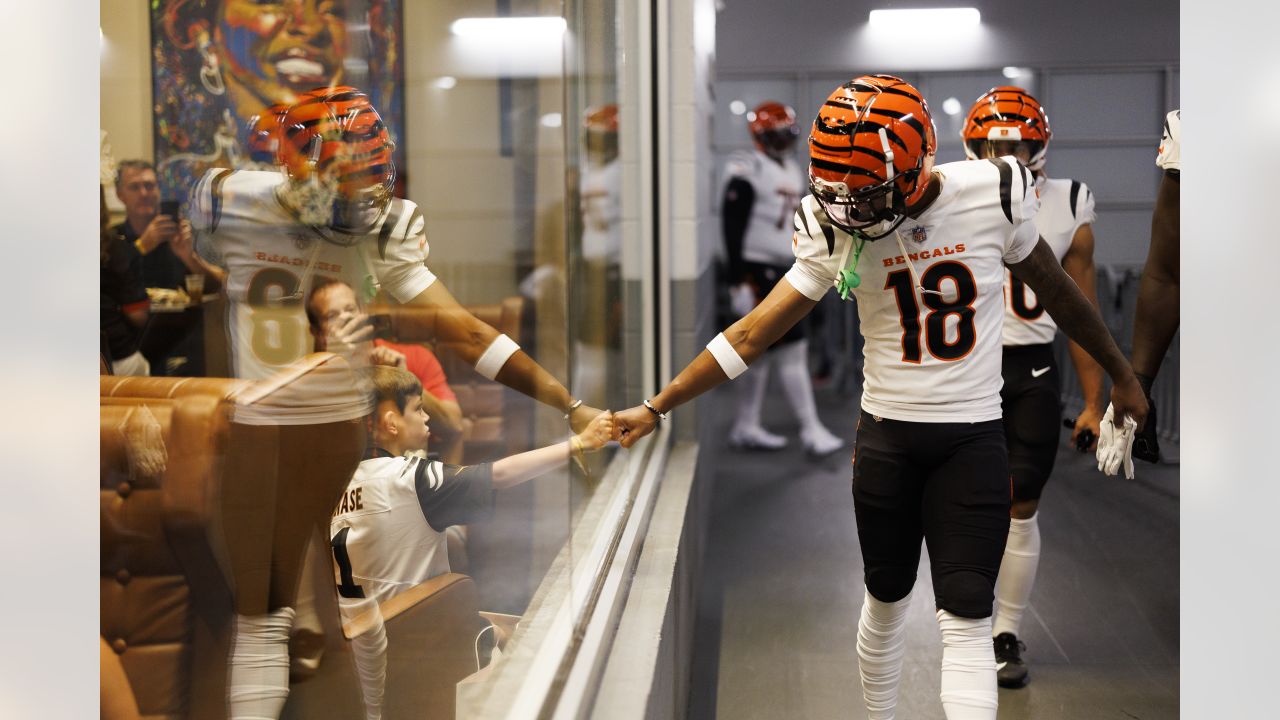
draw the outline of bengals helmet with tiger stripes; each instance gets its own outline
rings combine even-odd
[[[764,101],[747,114],[749,130],[757,146],[765,153],[774,156],[780,156],[792,148],[800,132],[794,110],[790,107],[774,101]]]
[[[1039,170],[1043,167],[1049,141],[1052,135],[1047,115],[1042,105],[1023,88],[1012,86],[999,86],[991,89],[978,98],[968,113],[962,132],[965,153],[969,159],[980,159],[998,154],[1012,154],[1016,143],[1023,143],[1028,152],[1028,159],[1023,162],[1032,170]],[[998,143],[1011,143],[1002,148]]]
[[[314,90],[304,95],[280,116],[280,137],[277,159],[290,181],[313,206],[318,203],[331,210],[328,223],[332,228],[359,233],[375,224],[391,200],[395,177],[393,154],[394,146],[385,124],[365,93],[353,87],[341,86]]]
[[[889,75],[862,75],[831,92],[816,116],[809,139],[810,157],[809,172],[810,190],[835,225],[872,241],[889,234],[906,218],[907,208],[920,200],[928,186],[936,148],[936,133],[928,106],[920,91],[900,78]]]

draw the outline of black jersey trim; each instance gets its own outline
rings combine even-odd
[[[211,183],[211,217],[210,232],[216,232],[221,216],[223,201],[222,194],[223,186],[226,180],[233,171],[232,169],[223,169],[216,174]]]
[[[830,222],[824,209],[823,210],[820,206],[814,210],[814,215],[823,233],[828,250],[828,257],[834,255],[834,247],[835,237],[834,228]]]
[[[1081,187],[1081,182],[1072,179],[1070,194],[1070,209],[1074,220],[1077,215],[1077,204],[1079,192]]]
[[[389,211],[388,215],[379,231],[378,247],[379,255],[382,260],[386,260],[386,248],[391,234],[395,227],[398,223],[401,216],[400,210],[393,206]]]
[[[1003,211],[1010,223],[1013,223],[1011,194],[1012,180],[1012,171],[1008,164],[996,158],[988,158],[988,161],[997,167],[1000,175],[1000,180],[999,189],[1001,206]]]

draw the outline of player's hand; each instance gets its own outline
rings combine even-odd
[[[606,444],[614,439],[614,428],[613,415],[611,411],[605,410],[594,417],[583,431],[577,435],[578,439],[584,450],[591,451],[599,450]]]
[[[1111,404],[1114,409],[1114,427],[1121,428],[1125,417],[1133,419],[1138,429],[1143,428],[1149,411],[1149,406],[1144,391],[1136,377],[1131,372],[1127,378],[1115,382],[1111,394]]]
[[[174,218],[168,215],[156,215],[138,239],[139,243],[145,251],[149,253],[161,244],[170,241],[176,237],[180,229]]]
[[[383,346],[375,346],[371,349],[369,361],[371,365],[381,365],[403,369],[406,367],[406,356],[399,351],[389,347]]]
[[[574,433],[580,433],[586,430],[589,425],[602,411],[596,408],[584,404],[571,411],[569,420],[570,428]]]
[[[1096,454],[1098,469],[1108,476],[1115,476],[1122,466],[1127,479],[1134,479],[1134,468],[1132,458],[1132,446],[1137,423],[1130,417],[1123,416],[1122,425],[1118,428],[1113,421],[1117,416],[1113,405],[1109,405],[1102,419]]]
[[[1100,435],[1100,426],[1103,415],[1103,411],[1095,407],[1086,407],[1077,418],[1072,431],[1070,439],[1071,446],[1076,448],[1081,452],[1090,452],[1095,450],[1097,446],[1097,441]],[[1080,435],[1087,431],[1092,434],[1092,441],[1086,446],[1080,446]]]
[[[356,312],[327,324],[325,342],[327,350],[336,352],[343,347],[347,347],[370,341],[375,332],[367,314],[360,312]]]
[[[624,448],[630,448],[640,439],[651,432],[656,426],[658,419],[652,412],[642,405],[641,405],[613,414],[615,437]]]
[[[748,282],[744,282],[729,288],[730,307],[731,311],[739,317],[743,317],[750,313],[756,306],[757,301],[753,287]]]

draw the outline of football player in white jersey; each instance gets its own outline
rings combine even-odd
[[[412,202],[391,197],[395,174],[388,131],[365,94],[351,87],[317,89],[279,116],[278,161],[285,172],[211,169],[193,189],[189,212],[202,256],[227,272],[229,342],[236,376],[256,380],[291,372],[296,378],[264,402],[236,406],[232,442],[249,451],[232,453],[221,500],[228,521],[227,554],[236,620],[228,681],[228,713],[233,718],[278,717],[288,693],[287,643],[303,552],[311,528],[324,523],[364,451],[363,419],[372,406],[342,358],[326,360],[317,368],[297,364],[311,350],[303,301],[321,276],[342,280],[366,302],[381,289],[398,302],[433,307],[435,335],[466,358],[482,374],[564,411],[579,430],[598,413],[570,396],[569,392],[511,340],[468,313],[424,264],[428,253],[423,216]],[[371,335],[371,328],[349,328],[348,348]]]
[[[801,172],[790,154],[799,132],[793,108],[768,100],[748,114],[748,124],[755,146],[753,150],[734,153],[726,164],[726,183],[722,205],[722,228],[727,256],[732,311],[744,316],[767,295],[787,271],[794,258],[790,246],[792,216],[804,192]],[[746,376],[739,389],[736,420],[729,434],[730,446],[773,450],[785,447],[786,439],[763,428],[760,415],[770,370],[775,367],[785,395],[800,422],[800,439],[808,452],[822,456],[838,450],[844,443],[824,426],[818,417],[808,365],[808,343],[803,323],[793,326],[756,364]]]
[[[1000,401],[1004,269],[1007,264],[1033,290],[1064,331],[1098,360],[1114,380],[1112,402],[1119,417],[1145,418],[1143,391],[1097,313],[1035,230],[1036,199],[1031,173],[1013,157],[934,166],[935,130],[926,102],[915,88],[893,75],[861,76],[836,89],[821,107],[810,135],[810,191],[794,217],[794,266],[761,304],[717,337],[667,387],[642,405],[614,415],[624,448],[646,434],[674,408],[743,371],[835,286],[844,297],[855,292],[865,346],[865,381],[855,449],[852,488],[866,589],[857,638],[864,697],[872,720],[894,717],[903,657],[906,612],[916,576],[922,539],[927,545],[943,648],[940,697],[948,720],[995,719],[997,702],[996,670],[991,637],[993,591],[1009,525],[1010,487]]]
[[[1011,272],[1006,272],[1003,363],[1002,412],[1012,478],[1011,524],[997,583],[993,636],[999,685],[1020,688],[1029,678],[1018,635],[1022,615],[1028,605],[1037,570],[1041,544],[1037,518],[1038,502],[1054,466],[1061,425],[1059,377],[1052,346],[1057,326],[1024,283]],[[1096,308],[1093,254],[1094,198],[1088,186],[1076,180],[1049,178],[1043,171],[1052,134],[1047,114],[1040,102],[1020,87],[998,86],[979,97],[970,109],[961,133],[967,157],[974,161],[1012,155],[1031,170],[1041,206],[1034,219],[1037,231],[1085,296]],[[1074,341],[1069,347],[1084,396],[1084,411],[1077,417],[1071,438],[1073,445],[1084,432],[1096,439],[1105,408],[1102,368]]]
[[[1151,387],[1180,323],[1179,306],[1180,265],[1179,232],[1180,202],[1180,110],[1174,110],[1166,115],[1156,163],[1163,172],[1152,220],[1151,240],[1148,255],[1140,281],[1134,325],[1132,365],[1150,400]],[[1156,407],[1152,405],[1148,423],[1135,437],[1132,449],[1133,456],[1154,463],[1159,461],[1159,448],[1156,430]]]
[[[526,482],[564,464],[572,456],[601,449],[613,436],[611,413],[600,413],[583,431],[564,442],[480,465],[458,466],[423,459],[418,453],[427,447],[429,416],[422,404],[422,386],[416,377],[401,368],[382,366],[371,369],[375,410],[371,419],[373,446],[367,458],[362,460],[333,511],[329,529],[334,562],[334,572],[344,633],[352,642],[368,720],[381,720],[385,687],[387,636],[379,606],[432,577],[450,572],[445,532],[448,527],[483,520],[492,514],[494,492]],[[431,648],[422,648],[428,672]],[[423,716],[433,716],[434,708],[417,708]]]

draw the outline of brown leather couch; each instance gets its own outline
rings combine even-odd
[[[104,376],[100,378],[100,479],[101,527],[100,630],[102,718],[217,719],[225,716],[225,682],[232,598],[224,576],[219,540],[224,530],[218,502],[223,460],[237,449],[228,445],[233,393],[242,398],[270,394],[274,384],[203,378],[145,378]],[[470,646],[483,623],[477,613],[474,586],[466,576],[448,575],[418,587],[399,609],[389,608],[390,661],[398,665],[389,671],[388,700],[409,694],[402,702],[443,710],[440,717],[452,717],[455,683],[476,669]],[[285,713],[295,717],[360,717],[318,711],[336,691],[316,680],[296,685]],[[345,677],[359,699],[354,671],[343,656],[341,633],[331,633],[330,642],[338,646],[321,671],[333,681]],[[416,659],[398,659],[412,649]]]

